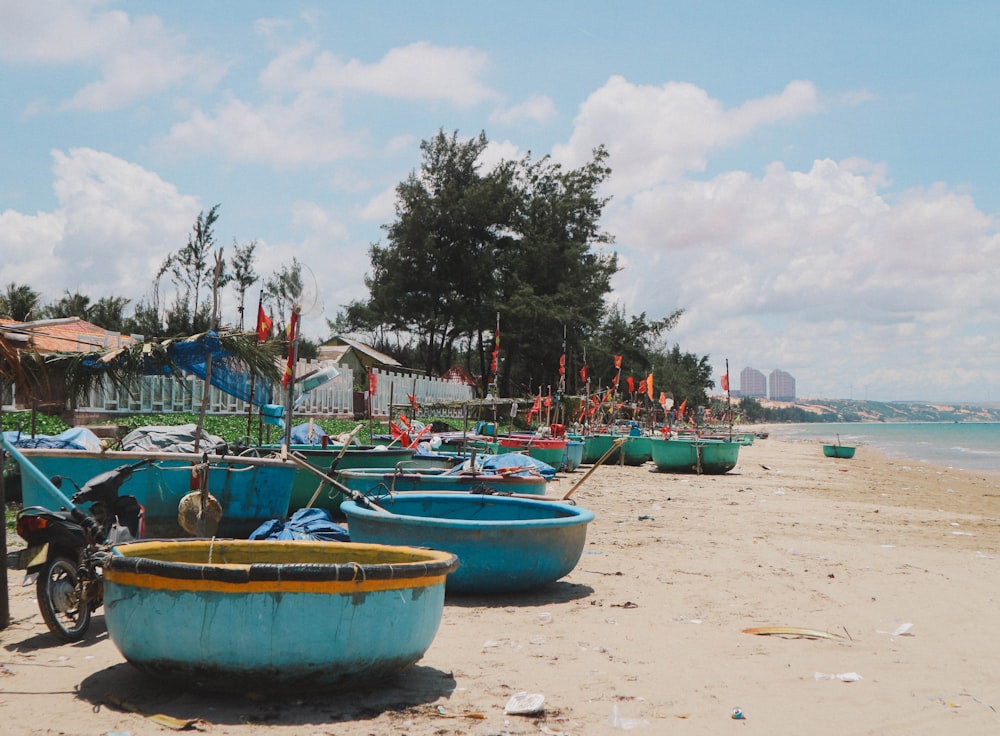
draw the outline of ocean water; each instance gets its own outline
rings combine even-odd
[[[814,440],[832,445],[839,440],[843,444],[870,446],[893,458],[967,470],[984,470],[1000,472],[1000,423],[809,423],[768,425],[767,430],[776,438],[795,440]]]

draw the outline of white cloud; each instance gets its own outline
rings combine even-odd
[[[59,298],[65,291],[86,293],[95,301],[103,296],[123,296],[135,300],[147,293],[163,257],[184,244],[189,229],[200,208],[196,198],[182,195],[152,172],[106,153],[83,148],[65,152],[53,151],[54,188],[59,203],[56,211],[29,216],[9,211],[0,216],[0,246],[9,265],[15,266],[18,279],[41,292],[46,302]]]
[[[4,22],[0,26],[0,58],[12,61],[74,66],[99,70],[99,78],[83,87],[61,105],[62,109],[95,111],[114,110],[183,84],[192,84],[203,88],[215,83],[225,72],[226,66],[205,53],[193,53],[187,50],[184,38],[165,30],[157,16],[132,17],[119,10],[105,11],[101,2],[63,2],[29,3],[5,0],[0,8]]]
[[[208,153],[221,155],[224,159],[245,163],[270,165],[280,168],[314,168],[362,154],[368,150],[365,133],[345,131],[340,106],[334,98],[304,92],[288,105],[273,101],[257,107],[230,96],[211,114],[196,109],[188,120],[175,124],[166,138],[159,143],[160,147],[181,150],[190,155]]]
[[[550,97],[544,95],[536,94],[518,104],[496,110],[489,117],[491,123],[507,125],[517,124],[522,122],[539,123],[546,123],[555,118],[557,114],[556,106]]]
[[[708,155],[719,148],[730,146],[750,135],[761,126],[818,112],[819,105],[815,88],[810,82],[790,82],[780,94],[749,101],[737,108],[726,109],[699,87],[688,83],[670,82],[658,87],[632,84],[622,77],[614,76],[584,101],[574,122],[574,130],[568,142],[553,148],[554,158],[576,167],[591,159],[593,148],[605,144],[612,156],[613,186],[628,191],[634,191],[663,181],[676,180],[688,172],[704,170]]]
[[[301,92],[354,91],[407,100],[443,100],[460,107],[467,107],[495,99],[499,94],[478,79],[490,67],[486,53],[470,48],[441,47],[425,42],[418,42],[403,47],[391,49],[376,63],[371,64],[355,59],[345,61],[328,51],[318,51],[314,44],[303,43],[287,50],[272,61],[261,75],[262,86],[276,94],[282,94],[290,90]]]

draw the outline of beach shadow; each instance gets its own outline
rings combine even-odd
[[[499,607],[529,607],[542,606],[582,599],[590,596],[595,592],[593,588],[587,585],[562,581],[556,581],[539,588],[523,592],[486,595],[482,594],[454,593],[446,593],[445,605],[464,608]]]
[[[4,649],[11,652],[27,653],[60,647],[69,647],[76,650],[85,650],[97,645],[105,643],[109,638],[102,615],[93,618],[85,636],[81,641],[69,643],[63,642],[45,628],[33,633],[22,640],[10,642],[4,645]]]
[[[130,664],[120,663],[94,673],[80,683],[77,697],[92,704],[95,709],[129,710],[147,715],[160,714],[185,721],[200,720],[219,725],[278,725],[333,724],[374,719],[389,711],[404,711],[450,697],[457,685],[452,673],[417,664],[390,679],[312,692],[276,692],[233,694],[190,691],[140,672]]]

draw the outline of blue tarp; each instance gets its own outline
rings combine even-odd
[[[533,467],[547,480],[551,480],[556,473],[556,469],[544,462],[528,455],[517,453],[505,453],[484,457],[482,463],[482,470],[495,471],[506,468]]]
[[[316,508],[304,508],[296,511],[286,523],[276,519],[265,522],[249,536],[249,540],[306,540],[340,542],[350,541],[347,530],[334,522],[326,509]]]
[[[308,422],[293,426],[291,433],[291,443],[298,445],[322,445],[322,438],[328,434],[317,424],[312,424],[312,431],[310,434],[310,426]]]
[[[67,429],[56,436],[38,435],[33,436],[17,431],[8,431],[3,433],[6,440],[15,447],[22,448],[71,449],[101,451],[100,438],[90,430],[80,427]]]

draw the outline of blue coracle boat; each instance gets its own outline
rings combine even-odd
[[[105,618],[110,639],[129,662],[150,675],[200,690],[272,694],[364,686],[394,675],[420,659],[435,638],[442,617],[446,576],[457,566],[457,558],[449,553],[392,546],[300,541],[200,540],[143,541],[115,547],[104,566]]]
[[[79,486],[100,473],[145,459],[153,460],[151,466],[137,470],[121,491],[134,496],[145,509],[146,537],[176,537],[187,536],[178,523],[178,509],[181,499],[192,491],[192,467],[201,463],[206,456],[192,453],[119,451],[93,452],[80,450],[24,449],[20,453],[47,478],[58,476],[70,479]],[[208,490],[220,503],[222,512],[216,535],[222,537],[246,537],[264,521],[287,517],[296,465],[281,460],[250,457],[207,455],[209,465]],[[59,503],[45,485],[25,472],[22,476],[23,505],[59,509]]]
[[[593,512],[573,505],[532,499],[466,494],[403,493],[379,501],[386,513],[366,508],[354,501],[346,501],[341,508],[347,517],[352,541],[401,544],[447,551],[458,555],[460,568],[447,579],[448,592],[479,593],[499,593],[530,590],[555,581],[572,571],[579,560],[585,543],[587,526],[594,518]]]

